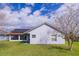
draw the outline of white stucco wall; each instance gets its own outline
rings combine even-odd
[[[60,35],[61,35],[61,34],[50,27],[46,25],[43,25],[35,29],[30,32],[30,44],[64,44],[65,42],[65,40],[60,37],[59,38],[58,36],[56,41],[54,41],[49,37],[52,35],[56,35],[54,34]],[[32,38],[32,35],[36,35],[36,38]]]

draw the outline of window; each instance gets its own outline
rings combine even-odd
[[[57,41],[57,35],[51,35],[50,38],[52,41]]]
[[[61,37],[61,35],[58,35],[58,37]]]
[[[62,35],[58,35],[58,37],[60,37],[64,39],[64,36]]]
[[[36,35],[32,35],[32,38],[36,38]]]
[[[52,35],[52,40],[55,41],[57,40],[56,36],[58,35]]]
[[[15,36],[11,36],[11,40],[18,40],[18,35],[13,35]]]

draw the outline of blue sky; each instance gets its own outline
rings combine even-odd
[[[1,14],[2,14],[2,13],[6,15],[7,17],[8,18],[4,18],[8,21],[3,21],[2,25],[3,23],[4,26],[2,27],[9,29],[24,28],[31,27],[43,22],[48,22],[49,20],[51,23],[52,19],[51,22],[50,19],[52,17],[51,14],[55,13],[55,11],[59,9],[62,5],[65,5],[62,3],[2,3],[0,4],[0,8],[1,12],[0,10]],[[2,21],[1,19],[0,21]]]
[[[72,7],[75,11],[75,9],[79,9],[79,4],[73,4],[69,3],[71,4],[63,3],[1,3],[0,6],[0,16],[4,19],[0,19],[0,28],[9,30],[19,28],[24,29],[22,28],[27,28],[31,27],[36,26],[42,23],[48,22],[52,24],[53,24],[53,21],[54,23],[55,17],[53,16],[59,15],[60,16],[66,13],[68,13],[68,8],[65,6],[69,6]]]
[[[36,3],[33,5],[32,6],[29,2],[28,4],[26,3],[7,3],[5,4],[0,4],[0,6],[1,8],[5,6],[6,5],[8,5],[12,10],[13,11],[19,11],[23,8],[28,7],[30,7],[32,10],[31,14],[33,14],[34,11],[35,13],[35,11],[40,9],[44,7],[45,9],[41,11],[41,15],[43,15],[53,12],[51,11],[55,11],[59,8],[60,8],[61,5],[63,5],[63,3]]]
[[[51,4],[53,3],[46,4],[40,3],[36,3],[34,6],[26,4],[26,5],[22,3],[23,4],[20,3],[19,5],[21,6],[20,9],[26,7],[31,7],[32,9],[32,13],[36,11],[37,10],[41,9],[42,7],[46,7],[45,8],[42,12],[41,14],[44,15],[47,13],[49,13],[58,9],[62,4],[62,3],[55,4],[57,3],[55,3]],[[15,6],[14,9],[15,10],[16,10]],[[16,4],[15,3],[15,5],[16,5]]]

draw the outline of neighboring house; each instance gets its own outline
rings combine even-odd
[[[8,36],[6,36],[6,33],[8,32],[1,30],[0,31],[0,40],[8,40]]]
[[[30,29],[16,29],[7,34],[8,37],[9,35],[9,40],[12,41],[25,41],[31,44],[64,44],[65,42],[65,41],[63,37],[62,32],[58,30],[49,24],[48,23],[44,23],[42,24]]]

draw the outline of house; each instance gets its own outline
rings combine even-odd
[[[48,23],[44,23],[42,24],[41,24],[33,28],[27,29],[16,29],[7,34],[9,36],[9,40],[12,41],[25,41],[31,44],[64,44],[65,42],[65,41],[63,37],[62,32],[55,28],[49,24]]]
[[[0,30],[0,40],[8,40],[8,36],[6,36],[6,34],[7,32],[3,30]]]
[[[27,38],[25,38],[29,35],[22,34],[26,31],[30,29],[15,29],[9,33],[5,34],[9,37],[9,41],[27,41]]]

